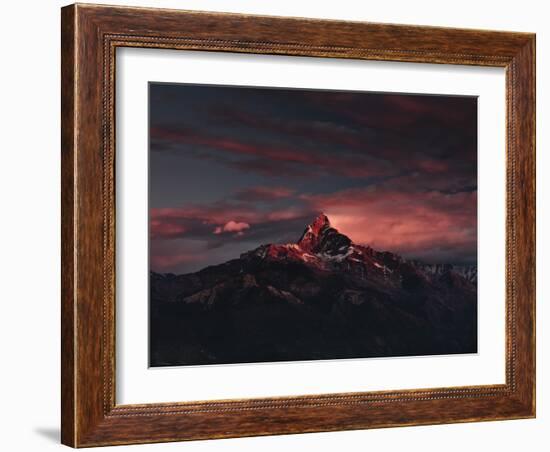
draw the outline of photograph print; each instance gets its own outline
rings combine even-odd
[[[157,83],[149,83],[149,363],[150,367],[462,354],[477,353],[477,96],[462,96]]]

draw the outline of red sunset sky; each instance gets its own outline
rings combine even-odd
[[[335,227],[357,242],[425,261],[476,264],[477,257],[477,98],[471,97],[413,95],[181,85],[150,84],[150,201],[151,271],[185,273],[227,261],[261,244],[296,241],[309,221],[323,211]]]

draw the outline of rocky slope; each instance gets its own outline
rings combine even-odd
[[[477,272],[475,267],[460,267],[449,265],[430,265],[408,260],[390,252],[382,252],[356,244],[333,228],[325,215],[319,215],[305,230],[297,243],[263,245],[221,265],[208,267],[196,273],[181,275],[151,273],[150,364],[154,366],[371,357],[468,353],[477,351]]]

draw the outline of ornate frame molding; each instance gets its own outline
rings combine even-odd
[[[62,442],[73,447],[242,436],[534,417],[535,411],[535,36],[530,34],[299,19],[76,4],[62,9],[62,357]],[[290,55],[505,67],[506,73],[507,136],[506,301],[506,384],[498,385],[201,402],[137,405],[116,405],[115,400],[115,134],[115,68],[117,47],[140,47]]]

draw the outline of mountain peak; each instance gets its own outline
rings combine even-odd
[[[314,232],[318,234],[319,233],[323,231],[323,230],[331,227],[331,224],[329,219],[328,216],[323,213],[320,213],[313,221],[309,226],[312,230]]]
[[[346,236],[340,233],[332,227],[329,219],[323,212],[314,219],[312,223],[308,225],[297,243],[302,250],[313,253],[325,252],[332,254],[342,251],[343,248],[347,248],[351,243],[351,240]]]
[[[313,251],[316,246],[319,242],[320,238],[324,231],[325,231],[331,227],[329,218],[324,213],[320,213],[306,228],[297,243],[304,251]]]

